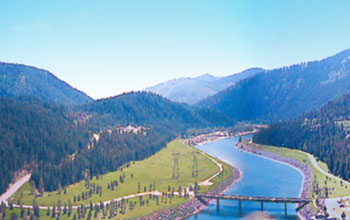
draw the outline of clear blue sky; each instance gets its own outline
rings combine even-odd
[[[0,61],[21,63],[46,69],[95,98],[107,97],[127,91],[140,89],[167,80],[179,77],[196,76],[206,73],[222,76],[232,74],[256,66],[268,69],[327,57],[350,47],[350,1],[330,0],[305,1],[301,0],[258,0],[254,1],[216,0],[208,1],[178,0],[174,1],[166,0],[151,1],[141,0],[108,1],[104,0],[31,1],[25,0],[2,0],[0,6]]]

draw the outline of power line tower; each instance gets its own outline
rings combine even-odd
[[[180,174],[179,171],[178,155],[178,153],[174,154],[173,152],[174,159],[173,172],[172,178],[174,179],[178,179]]]

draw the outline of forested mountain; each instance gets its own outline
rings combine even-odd
[[[43,165],[49,164],[56,165],[60,164],[61,160],[66,157],[83,148],[88,143],[89,137],[88,131],[76,125],[65,114],[64,108],[50,103],[43,103],[38,100],[30,98],[14,98],[0,97],[0,183],[0,192],[4,191],[9,183],[12,179],[14,172],[18,171],[24,167],[33,168],[37,166],[39,161]]]
[[[190,128],[222,126],[228,126],[232,125],[232,121],[225,116],[209,109],[190,106],[183,104],[175,103],[167,99],[155,94],[147,92],[133,92],[105,99],[98,100],[88,104],[77,107],[77,110],[90,114],[93,116],[88,123],[96,127],[121,125],[124,126],[131,124],[149,126],[159,125],[176,126],[178,131]]]
[[[112,131],[105,131],[99,134],[98,142],[96,139],[91,142],[89,146],[82,149],[75,154],[74,157],[65,157],[58,167],[51,163],[48,163],[35,169],[32,174],[32,178],[38,187],[42,176],[45,184],[45,189],[49,191],[56,190],[68,185],[85,179],[85,174],[88,169],[90,177],[103,174],[116,170],[123,165],[133,160],[142,160],[152,155],[166,146],[166,144],[176,137],[176,132],[170,129],[163,127],[153,127],[144,133],[135,133],[131,132],[127,133],[120,133],[116,130]]]
[[[145,89],[145,91],[149,91],[158,94],[176,102],[186,103],[191,105],[196,103],[203,99],[229,87],[243,79],[250,77],[263,70],[259,68],[253,68],[236,74],[224,77],[217,77],[207,74],[194,78],[181,78],[167,81],[151,87]]]
[[[32,96],[40,99],[44,101],[48,101],[53,102],[60,104],[65,104],[69,105],[76,104],[81,104],[86,103],[92,101],[92,98],[91,98],[82,92],[78,90],[73,88],[69,85],[63,81],[59,79],[51,73],[45,70],[39,69],[34,67],[17,64],[4,63],[0,62],[0,96],[4,95],[9,96],[17,97],[24,96]]]
[[[215,95],[208,98],[199,103],[200,106],[210,107],[221,112],[234,119],[239,120],[265,121],[269,122],[293,118],[320,107],[329,101],[349,91],[350,87],[350,50],[346,50],[334,56],[318,61],[310,62],[272,70],[259,73],[253,77],[244,80]]]
[[[60,183],[63,186],[79,181],[83,179],[85,170],[88,169],[91,176],[102,174],[115,170],[122,165],[132,160],[140,160],[150,156],[167,145],[165,144],[179,135],[185,133],[187,129],[194,128],[203,128],[219,126],[231,126],[233,122],[221,114],[208,109],[198,108],[172,102],[158,95],[144,92],[132,92],[110,98],[99,100],[83,105],[74,107],[72,116],[76,117],[77,124],[99,135],[99,140],[92,139],[82,149],[78,150],[74,156],[74,161],[71,157],[67,157],[62,160],[59,166],[49,163],[39,167],[33,171],[33,178],[37,184],[43,175],[46,190],[53,190],[58,188]],[[118,132],[118,126],[129,126],[130,124],[146,127],[145,131],[137,133],[131,132]],[[80,115],[86,115],[85,121],[79,120]]]
[[[331,172],[336,175],[340,175],[346,179],[350,179],[350,97],[350,93],[330,102],[319,110],[304,115],[296,119],[273,124],[270,128],[261,130],[258,134],[254,135],[253,141],[260,144],[279,146],[286,146],[291,148],[303,150],[313,154],[318,157],[323,161],[326,162]]]
[[[158,95],[144,92],[134,92],[107,99],[100,100],[80,106],[70,107],[55,104],[30,97],[0,97],[0,192],[4,191],[12,180],[14,172],[24,169],[32,171],[32,178],[38,189],[42,178],[45,189],[51,191],[82,180],[87,169],[92,176],[116,170],[120,166],[132,160],[140,160],[150,156],[165,146],[167,142],[191,128],[202,128],[218,126],[229,126],[233,122],[224,116],[211,110],[174,103]],[[127,126],[131,124],[145,126],[146,130],[140,133],[128,132],[119,133],[115,126]],[[88,120],[83,123],[79,118],[80,114],[89,115]],[[94,134],[100,136],[98,140],[93,138]]]

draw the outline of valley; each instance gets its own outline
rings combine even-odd
[[[93,2],[79,1],[71,3],[45,2],[46,6],[23,2],[12,6],[14,11],[0,8],[0,16],[4,22],[0,39],[7,45],[1,49],[0,60],[0,220],[55,220],[129,219],[152,220],[238,220],[242,219],[309,220],[350,220],[350,51],[345,27],[333,33],[338,23],[349,20],[349,9],[343,12],[347,19],[333,19],[342,13],[330,13],[326,9],[317,17],[306,18],[322,7],[331,8],[331,3],[313,3],[306,12],[308,3],[285,3],[242,1],[221,2],[202,7],[210,2],[187,2],[179,7],[177,2],[126,2],[114,1]],[[292,10],[288,21],[282,18]],[[304,29],[298,33],[298,27],[305,25]],[[73,84],[85,90],[79,90]]]

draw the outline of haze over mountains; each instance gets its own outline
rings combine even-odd
[[[244,80],[200,102],[199,105],[217,110],[236,120],[245,121],[262,121],[269,122],[293,118],[320,107],[329,101],[349,91],[350,87],[350,50],[346,50],[331,57],[322,60],[305,63],[262,72],[257,74],[253,77]]]
[[[253,76],[258,73],[264,70],[260,68],[252,68],[242,72],[232,75],[224,77],[216,77],[212,75],[208,74],[202,75],[198,77],[192,78],[182,78],[170,80],[145,89],[143,90],[152,92],[158,94],[176,102],[185,103],[192,105],[212,95],[233,85],[243,79]]]

